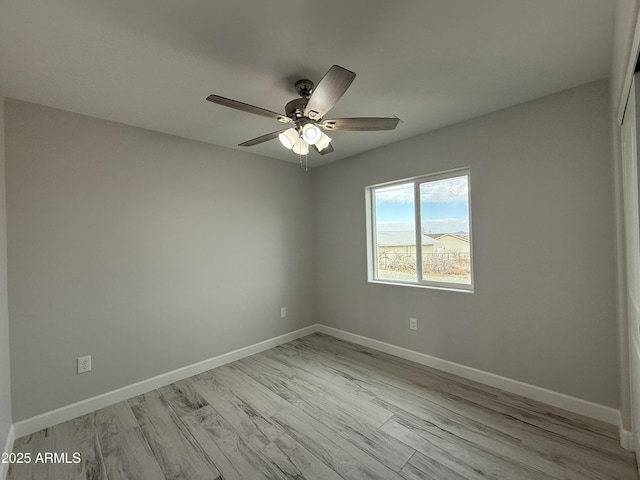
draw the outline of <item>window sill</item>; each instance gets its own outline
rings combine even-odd
[[[419,288],[463,293],[474,293],[473,287],[465,288],[456,287],[452,286],[423,284],[404,282],[371,279],[367,282],[377,284]]]

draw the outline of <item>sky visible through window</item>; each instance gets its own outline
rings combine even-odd
[[[422,229],[423,233],[469,233],[468,176],[461,176],[423,183],[420,186]],[[376,230],[381,231],[409,231],[414,230],[415,223],[413,182],[405,184],[376,189]]]

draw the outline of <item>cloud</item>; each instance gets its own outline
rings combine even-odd
[[[420,192],[421,202],[444,203],[460,203],[468,201],[468,180],[466,176],[458,177],[445,179],[427,183],[421,185]]]
[[[408,183],[410,184],[395,185],[388,187],[379,188],[375,190],[376,202],[407,203],[413,203],[414,193],[413,183]]]
[[[421,202],[440,203],[466,203],[468,200],[468,176],[461,176],[423,183],[420,187],[420,196]],[[413,183],[409,183],[379,188],[375,190],[376,198],[377,203],[387,202],[392,203],[413,203],[414,199],[414,194]]]

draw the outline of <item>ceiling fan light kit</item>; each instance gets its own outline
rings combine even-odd
[[[307,124],[300,130],[293,128],[288,129],[279,133],[278,137],[283,146],[288,149],[292,150],[296,153],[306,155],[308,152],[308,145],[318,145],[317,149],[320,151],[324,149],[331,142],[331,138],[321,132],[318,127],[312,124]],[[300,143],[304,143],[306,145],[295,147]]]
[[[278,135],[280,141],[285,148],[291,150],[299,138],[299,134],[295,128],[291,128],[286,130]]]
[[[280,130],[243,142],[238,146],[253,146],[278,137],[283,146],[299,155],[307,155],[310,145],[321,155],[333,152],[332,139],[321,130],[369,131],[394,130],[400,120],[396,117],[373,117],[324,119],[324,117],[343,95],[355,78],[356,74],[340,66],[333,65],[317,85],[306,79],[296,81],[295,88],[300,97],[288,102],[285,107],[285,115],[231,99],[212,94],[207,97],[208,101],[249,113],[275,119],[283,123],[294,124],[291,128]]]

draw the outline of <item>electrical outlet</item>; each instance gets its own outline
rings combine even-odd
[[[409,328],[412,330],[417,330],[417,319],[415,318],[409,318]]]
[[[285,318],[287,316],[286,307],[281,307],[281,318]]]
[[[92,368],[91,363],[91,357],[89,354],[88,356],[78,357],[77,360],[77,372],[78,374],[85,373],[91,371]]]

